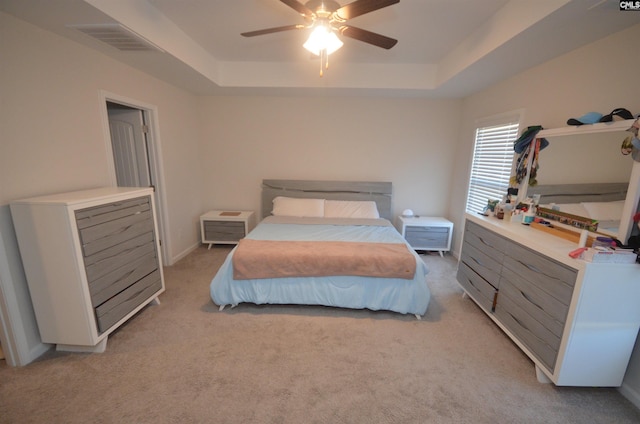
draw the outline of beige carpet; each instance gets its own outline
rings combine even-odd
[[[200,248],[165,272],[167,288],[159,306],[149,306],[111,336],[104,354],[49,353],[37,362],[16,370],[0,362],[0,422],[5,423],[576,423],[639,423],[640,412],[615,389],[579,388],[560,388],[536,382],[533,363],[468,299],[463,299],[455,280],[455,260],[450,256],[425,255],[424,259],[431,270],[427,280],[433,296],[424,320],[392,313],[348,310],[318,307],[240,305],[236,309],[219,312],[209,297],[208,284],[230,249],[226,247]]]

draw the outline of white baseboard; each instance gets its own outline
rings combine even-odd
[[[640,410],[640,392],[637,390],[631,387],[627,384],[623,383],[618,389],[621,394],[631,402]]]
[[[18,349],[15,355],[8,355],[5,359],[7,362],[7,364],[13,367],[20,367],[25,366],[33,362],[52,349],[53,345],[39,342],[37,344],[27,349]]]
[[[190,253],[192,252],[200,246],[200,242],[196,242],[195,244],[189,247],[171,258],[171,263],[169,264],[164,264],[170,266],[174,264],[180,260],[185,257]]]
[[[53,348],[53,344],[40,343],[32,347],[29,351],[28,357],[26,363],[20,363],[19,366],[26,365],[34,361],[46,353]]]

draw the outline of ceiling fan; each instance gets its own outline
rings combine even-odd
[[[344,6],[333,0],[310,0],[303,4],[296,0],[279,0],[300,13],[305,20],[305,24],[295,24],[241,33],[245,37],[252,37],[290,30],[313,29],[311,35],[303,47],[321,58],[320,76],[323,76],[322,61],[328,68],[328,55],[340,48],[343,44],[336,34],[358,40],[385,49],[390,49],[396,44],[398,40],[346,24],[347,21],[361,15],[398,3],[401,0],[357,0]]]

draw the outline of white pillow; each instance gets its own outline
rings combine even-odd
[[[331,218],[379,218],[379,214],[375,201],[350,201],[330,200],[326,200],[325,203],[324,217]]]
[[[613,221],[620,220],[625,201],[602,202],[585,202],[581,203],[588,212],[588,216],[593,219],[604,221]]]
[[[272,215],[277,216],[304,217],[324,217],[324,199],[312,199],[292,198],[279,196],[273,199],[273,204]]]

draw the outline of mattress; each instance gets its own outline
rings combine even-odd
[[[233,280],[233,256],[237,246],[231,251],[210,284],[210,294],[213,301],[222,308],[228,305],[234,306],[240,303],[318,305],[356,309],[385,310],[420,316],[426,312],[431,297],[426,283],[427,267],[420,257],[410,247],[388,220],[384,219],[322,218],[297,218],[272,216],[264,219],[246,238],[256,240],[297,241],[331,241],[381,243],[404,243],[416,262],[416,269],[413,278],[391,278],[356,276],[290,277],[259,279]]]

